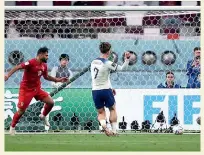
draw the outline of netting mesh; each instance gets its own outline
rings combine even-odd
[[[155,89],[157,95],[161,94],[155,88],[166,86],[167,77],[166,73],[170,71],[174,73],[174,84],[177,84],[179,88],[184,88],[188,87],[190,77],[187,74],[187,64],[189,60],[193,59],[193,49],[200,46],[200,11],[149,11],[145,12],[133,11],[118,12],[116,11],[5,11],[5,73],[18,64],[28,60],[36,56],[37,51],[41,46],[46,46],[50,49],[48,66],[50,71],[60,65],[59,56],[63,53],[68,54],[70,59],[68,66],[73,76],[89,65],[91,61],[99,55],[98,48],[101,41],[108,40],[112,45],[112,49],[117,55],[119,64],[122,64],[122,57],[125,51],[132,51],[136,53],[136,64],[130,66],[127,70],[111,74],[112,86],[118,90],[116,101],[121,102],[125,102],[125,94],[131,94],[127,100],[131,103],[128,107],[139,109],[133,104],[140,96],[135,99],[135,94],[139,93],[143,89]],[[62,90],[54,96],[55,106],[49,116],[51,127],[49,130],[98,130],[97,114],[92,100],[91,91],[91,77],[89,71],[72,83],[69,87]],[[5,85],[5,128],[8,129],[12,117],[17,110],[18,94],[19,85],[22,75],[21,71],[11,77]],[[19,123],[17,127],[19,131],[41,131],[46,130],[38,116],[43,107],[43,103],[38,103],[33,99],[26,113]],[[143,112],[133,116],[131,112],[127,108],[123,109],[122,103],[118,103],[118,121],[121,122],[123,115],[128,123],[126,129],[132,129],[134,119],[138,121],[142,129],[142,122],[148,119],[153,123],[155,118],[151,116],[160,112],[157,109],[155,113],[145,105],[145,101],[141,101]],[[188,107],[194,101],[199,102],[200,98],[194,91],[190,94],[194,96],[192,102],[186,102],[183,114],[178,114],[182,124],[187,126],[186,129],[198,129],[195,120],[199,114],[199,107],[194,112]],[[169,98],[169,104],[173,106],[170,108],[163,107],[160,109],[164,111],[169,126],[174,113],[178,112],[178,106],[177,96],[172,97],[176,92],[171,92]],[[42,79],[42,86],[46,91],[51,92],[55,86],[51,83]],[[198,66],[196,77],[195,88],[200,88],[200,83],[199,79],[200,69]],[[146,97],[148,103],[151,101],[164,101],[164,98],[158,95],[155,99]],[[121,125],[117,126],[122,129]],[[185,94],[186,91],[180,94]]]

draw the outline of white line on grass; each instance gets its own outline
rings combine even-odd
[[[84,145],[91,145],[89,144],[93,143],[97,145],[98,144],[102,145],[100,144],[109,144],[109,143],[113,144],[117,144],[117,145],[121,143],[136,144],[146,144],[150,143],[163,144],[169,144],[167,145],[171,144],[170,142],[166,141],[167,142],[161,141],[163,142],[155,141],[145,141],[141,142],[141,141],[136,142],[135,140],[135,142],[125,141],[96,141],[98,142],[94,141],[37,141],[33,142],[35,141],[29,141],[26,140],[22,141],[12,141],[9,143],[16,144],[57,144],[61,145],[60,144],[64,145],[71,144],[78,144],[82,143]],[[190,141],[180,141],[174,142],[176,141],[172,142],[175,144],[180,143],[195,143],[195,140],[194,142]],[[198,142],[200,141],[196,142],[196,143],[200,143]]]
[[[53,133],[37,132],[28,133],[24,132],[26,133],[20,132],[15,133],[18,135],[18,134],[21,135],[71,135],[69,134],[74,135],[104,135],[104,133],[82,133],[62,132],[63,133],[58,132],[54,133],[53,131]],[[174,133],[119,133],[119,135],[174,135]],[[182,133],[188,135],[194,134],[192,135],[196,134],[196,135],[201,133]],[[5,132],[5,135],[8,135],[9,133],[10,132]]]

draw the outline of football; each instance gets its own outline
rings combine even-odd
[[[173,127],[174,134],[177,135],[182,135],[183,133],[183,128],[179,125],[177,125]]]
[[[201,125],[199,124],[201,124],[200,115],[196,120],[197,124]]]
[[[179,130],[175,130],[175,134],[178,135],[182,135],[183,134],[183,130],[181,129],[177,129]]]

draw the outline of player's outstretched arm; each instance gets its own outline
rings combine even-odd
[[[129,61],[129,59],[126,59],[122,66],[118,65],[116,69],[116,71],[121,71],[128,67]]]
[[[107,66],[109,69],[116,71],[120,71],[125,69],[125,67],[126,69],[129,63],[130,54],[131,53],[127,52],[125,54],[125,60],[122,66],[120,65],[118,65],[110,61],[108,61]]]
[[[7,74],[6,76],[5,74],[5,81],[7,81],[12,74],[21,69],[23,69],[22,65],[18,65],[16,66],[10,70]]]
[[[45,76],[44,75],[44,79],[45,79],[49,81],[58,82],[67,82],[68,80],[68,78],[64,77],[60,78],[56,78],[49,75]]]

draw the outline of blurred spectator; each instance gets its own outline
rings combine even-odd
[[[175,83],[174,80],[175,80],[174,73],[170,71],[166,73],[166,81],[163,83],[159,84],[157,88],[181,88],[181,86]]]
[[[70,79],[71,77],[72,79],[73,74],[71,70],[68,67],[69,62],[69,58],[68,54],[61,54],[60,58],[59,56],[60,65],[57,67],[53,67],[52,71],[51,72],[51,76],[56,77],[66,77]],[[63,84],[60,82],[51,82],[52,86],[57,88],[58,87]],[[67,88],[68,88],[72,85],[68,85]]]
[[[200,49],[201,51],[200,47],[195,47],[194,50],[194,56],[193,60],[189,60],[187,64],[187,71],[188,81],[187,88],[200,88]]]
[[[7,33],[7,38],[19,38],[20,37],[20,33],[16,30],[16,27],[14,21],[12,21],[14,20],[10,21],[9,26]]]

